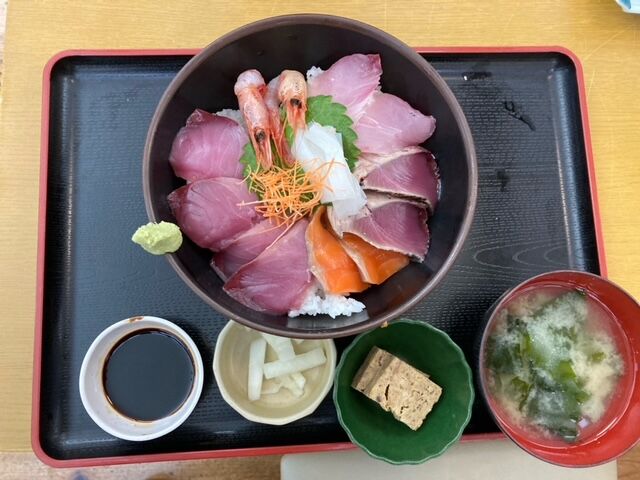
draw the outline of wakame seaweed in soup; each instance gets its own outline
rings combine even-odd
[[[610,313],[597,301],[581,290],[550,286],[519,294],[498,313],[496,324],[487,342],[487,353],[485,357],[489,389],[507,415],[521,427],[528,427],[544,437],[555,437],[571,443],[582,440],[604,415],[624,368],[621,356],[613,337],[613,320]]]

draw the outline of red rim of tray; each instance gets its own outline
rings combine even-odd
[[[45,65],[43,76],[42,99],[38,236],[35,333],[34,342],[34,364],[32,390],[31,441],[34,452],[43,463],[53,467],[81,467],[153,462],[286,454],[344,450],[357,448],[352,443],[346,442],[200,451],[150,454],[62,460],[51,457],[43,449],[40,437],[40,398],[43,316],[47,194],[51,72],[60,60],[71,57],[98,56],[177,56],[196,55],[201,49],[130,49],[126,50],[68,50],[57,53]],[[606,278],[607,269],[596,182],[595,169],[587,109],[586,93],[581,62],[571,50],[561,46],[513,46],[509,47],[415,47],[418,53],[434,54],[514,53],[559,53],[569,58],[575,66],[578,85],[582,124],[599,265],[600,275]],[[503,432],[463,435],[462,441],[490,440],[504,438]]]

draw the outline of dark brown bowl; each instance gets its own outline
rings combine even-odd
[[[401,41],[378,29],[354,20],[334,16],[310,14],[275,17],[244,26],[218,39],[193,58],[177,75],[166,90],[152,119],[144,151],[143,184],[146,208],[151,221],[175,221],[168,206],[167,195],[185,182],[173,174],[168,158],[173,139],[192,111],[198,107],[212,112],[237,105],[233,87],[238,74],[249,68],[256,68],[267,78],[272,78],[285,68],[305,71],[312,66],[326,68],[343,56],[355,53],[380,53],[383,65],[382,90],[399,96],[421,111],[437,117],[437,130],[425,145],[437,156],[442,182],[441,200],[435,214],[430,220],[431,246],[424,262],[411,264],[383,284],[355,296],[368,307],[360,314],[342,318],[273,316],[254,311],[233,300],[222,290],[223,282],[209,266],[211,252],[200,248],[187,239],[178,253],[166,256],[179,276],[206,302],[224,315],[250,327],[275,334],[304,338],[322,338],[352,335],[392,320],[417,303],[439,283],[458,256],[471,225],[476,202],[477,168],[473,140],[465,117],[453,94],[439,74],[419,55]]]

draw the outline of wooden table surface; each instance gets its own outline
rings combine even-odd
[[[273,15],[313,11],[353,17],[382,28],[411,45],[434,46],[561,45],[576,52],[584,66],[609,277],[640,298],[640,222],[637,217],[640,210],[640,112],[640,17],[623,13],[613,0],[539,0],[535,2],[515,0],[478,1],[404,0],[330,0],[311,2],[284,0],[154,2],[147,0],[104,0],[89,2],[82,0],[10,0],[8,13],[0,119],[0,302],[3,312],[0,322],[0,451],[29,451],[29,438],[35,283],[41,87],[42,70],[46,61],[57,51],[76,48],[200,48],[222,34],[248,22]],[[640,452],[637,448],[621,461],[620,478],[640,479]]]

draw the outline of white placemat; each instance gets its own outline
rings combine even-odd
[[[373,459],[360,450],[312,454],[284,455],[281,464],[281,480],[455,480],[617,480],[617,464],[613,462],[597,467],[585,469],[572,469],[554,466],[541,461],[525,453],[508,440],[466,442],[454,446],[442,456],[417,466],[395,466]]]

